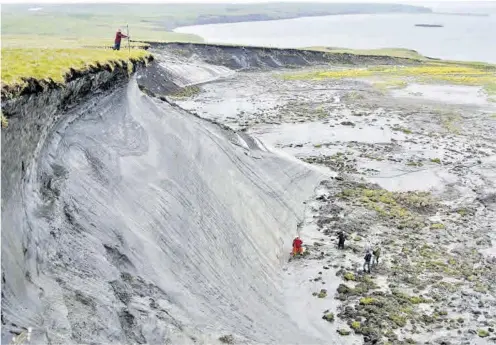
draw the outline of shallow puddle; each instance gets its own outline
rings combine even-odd
[[[305,145],[312,144],[316,149],[326,143],[339,142],[349,142],[353,141],[365,143],[389,143],[393,140],[402,140],[406,137],[403,133],[391,130],[387,128],[372,127],[358,128],[344,125],[333,127],[317,122],[309,123],[285,124],[259,127],[252,128],[249,133],[254,135],[274,146],[279,145],[283,146],[291,144],[296,145]]]
[[[365,165],[380,172],[375,176],[368,176],[365,180],[376,183],[385,189],[392,191],[430,191],[435,190],[442,191],[447,184],[459,182],[459,178],[455,175],[448,172],[443,167],[408,167],[404,165],[398,166],[393,165],[387,162],[369,162]]]
[[[478,86],[445,85],[444,85],[409,84],[406,88],[402,89],[392,90],[392,96],[423,99],[446,103],[453,104],[480,105],[486,105],[490,104],[487,100],[482,88]]]

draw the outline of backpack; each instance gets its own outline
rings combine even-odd
[[[367,261],[367,262],[371,260],[372,255],[369,251],[365,256],[365,261]]]

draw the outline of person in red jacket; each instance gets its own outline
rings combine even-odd
[[[114,50],[120,50],[121,39],[124,38],[125,38],[129,37],[121,33],[121,29],[118,29],[117,33],[116,34],[114,45]]]
[[[296,256],[297,254],[301,254],[300,255],[303,253],[303,249],[302,247],[303,241],[297,236],[293,241],[293,256]]]

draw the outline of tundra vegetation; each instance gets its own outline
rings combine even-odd
[[[118,51],[107,49],[67,48],[2,48],[2,84],[11,86],[25,84],[28,79],[33,78],[39,80],[50,80],[61,83],[65,81],[66,76],[70,69],[80,72],[96,67],[107,67],[112,69],[118,64],[129,63],[133,60],[139,60],[151,55],[143,49],[132,49],[130,53],[125,49]]]
[[[473,63],[451,62],[447,61],[437,62],[428,61],[412,66],[373,66],[369,67],[339,68],[328,70],[321,70],[305,72],[297,72],[287,73],[282,77],[287,80],[311,80],[334,79],[369,79],[373,81],[375,86],[378,90],[382,90],[407,87],[408,83],[433,84],[450,84],[482,87],[490,101],[496,101],[496,65],[480,63]]]

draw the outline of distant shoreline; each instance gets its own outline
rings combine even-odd
[[[426,27],[435,28],[444,27],[444,25],[436,24],[415,24],[416,27]]]
[[[465,13],[447,12],[432,12],[432,14],[448,15],[455,16],[459,16],[478,17],[489,17],[490,15],[491,14],[483,13]]]

